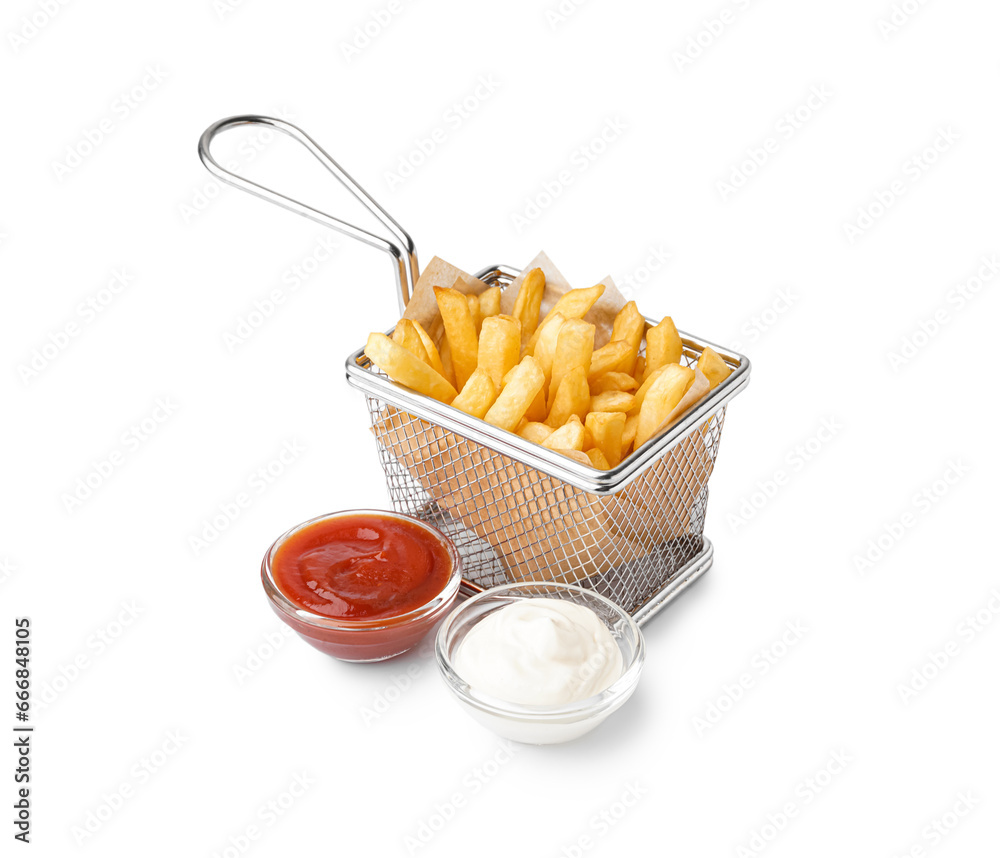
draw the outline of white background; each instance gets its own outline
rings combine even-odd
[[[998,274],[981,261],[998,258],[998,7],[983,0],[905,2],[906,13],[885,2],[628,2],[544,3],[380,2],[69,2],[47,17],[43,0],[11,0],[0,15],[3,140],[0,245],[3,441],[0,598],[7,642],[17,615],[33,620],[33,847],[37,855],[409,855],[424,824],[438,829],[419,855],[687,855],[994,855],[998,838],[1000,578],[995,557],[997,451],[994,361]],[[707,521],[717,560],[708,575],[647,627],[648,667],[633,701],[592,735],[572,745],[508,751],[450,701],[426,652],[376,666],[343,665],[281,634],[258,583],[260,556],[289,525],[331,509],[388,503],[362,398],[343,381],[344,357],[397,318],[390,264],[376,252],[346,239],[294,292],[281,278],[313,255],[322,228],[212,181],[195,156],[200,131],[226,114],[280,112],[315,136],[415,237],[424,262],[437,254],[470,271],[496,261],[521,266],[541,248],[581,287],[613,273],[649,316],[671,313],[681,328],[742,349],[753,361],[752,385],[729,408]],[[228,136],[217,151],[249,174],[367,225],[353,200],[292,144],[247,133]],[[266,295],[285,287],[286,300],[238,346],[224,340]],[[200,550],[191,541],[243,491],[252,501]],[[288,445],[299,450],[268,484],[253,477]],[[87,475],[100,484],[84,502],[66,502]],[[13,800],[12,757],[5,753],[4,805]],[[624,128],[604,147],[590,142],[611,122]],[[435,150],[398,179],[438,128]],[[553,201],[542,193],[566,169],[571,177]],[[3,686],[13,687],[13,651],[8,645]],[[128,287],[106,290],[116,271],[126,271]],[[786,623],[807,629],[786,647]],[[99,315],[79,307],[106,298]]]

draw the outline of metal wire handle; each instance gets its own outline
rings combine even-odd
[[[239,115],[220,120],[209,126],[200,137],[198,148],[199,156],[206,169],[222,181],[330,228],[334,229],[389,254],[395,262],[394,269],[401,311],[406,308],[420,273],[415,245],[409,234],[310,137],[298,127],[281,119],[258,115]],[[211,154],[211,145],[215,137],[223,131],[243,125],[257,125],[270,127],[298,141],[364,205],[400,242],[402,249],[397,244],[231,172],[220,165]]]

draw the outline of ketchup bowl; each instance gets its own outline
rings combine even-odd
[[[461,584],[461,558],[454,544],[441,531],[410,515],[380,510],[342,510],[305,521],[280,536],[265,554],[261,569],[262,584],[276,615],[314,648],[348,662],[374,662],[391,658],[415,647],[453,605]]]

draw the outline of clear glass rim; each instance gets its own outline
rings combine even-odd
[[[529,581],[498,586],[478,594],[451,611],[439,629],[435,641],[435,656],[441,673],[451,691],[464,703],[483,712],[510,720],[537,723],[579,720],[600,715],[614,710],[635,690],[645,661],[645,645],[641,630],[629,614],[609,599],[594,591],[579,586],[555,582]],[[481,602],[508,594],[522,598],[534,598],[529,595],[522,596],[513,592],[533,589],[576,593],[597,601],[613,611],[615,616],[629,628],[635,643],[621,676],[604,691],[573,703],[556,706],[531,706],[513,703],[473,690],[455,669],[450,656],[452,630],[468,611]]]
[[[321,629],[349,632],[396,628],[430,616],[449,604],[461,586],[462,576],[461,556],[451,539],[437,528],[420,519],[410,515],[387,510],[371,509],[346,509],[323,514],[297,524],[277,538],[264,555],[261,567],[261,579],[266,593],[272,604],[284,614],[297,620]],[[274,580],[271,565],[275,553],[286,540],[303,529],[319,522],[354,516],[364,515],[404,521],[418,526],[444,545],[451,561],[450,575],[443,589],[425,604],[403,614],[369,619],[334,618],[319,614],[297,605],[282,592]]]

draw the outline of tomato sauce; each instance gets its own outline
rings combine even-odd
[[[329,618],[368,620],[399,616],[427,604],[445,588],[452,571],[452,560],[446,545],[432,534],[415,523],[387,516],[360,514],[318,521],[292,534],[277,549],[271,561],[273,579],[279,590],[295,605]]]

